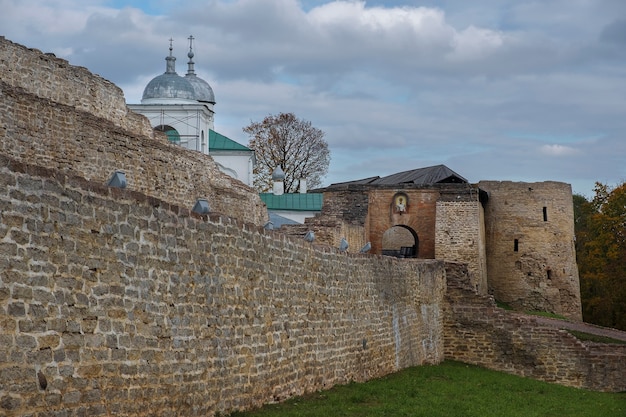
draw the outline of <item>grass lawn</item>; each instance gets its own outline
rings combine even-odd
[[[447,361],[439,365],[415,367],[372,381],[360,384],[354,383],[292,399],[280,404],[272,404],[255,411],[233,413],[230,417],[297,417],[314,416],[337,417],[343,416],[352,417],[404,416],[451,417],[495,416],[516,417],[574,417],[578,416],[599,417],[626,417],[626,393],[600,393],[565,387],[510,375],[456,362]]]
[[[613,338],[586,333],[573,330],[567,330],[568,332],[576,337],[580,340],[585,341],[591,341],[599,343],[626,344],[626,341],[614,339]]]

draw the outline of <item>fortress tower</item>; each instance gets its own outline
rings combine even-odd
[[[517,310],[549,311],[576,320],[582,320],[579,277],[575,256],[574,220],[571,185],[563,183],[550,181],[535,183],[500,181],[479,181],[478,186],[489,194],[489,200],[485,207],[485,219],[487,259],[487,270],[489,290],[497,300],[507,303]]]

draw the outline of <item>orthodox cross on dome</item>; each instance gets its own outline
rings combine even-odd
[[[195,74],[194,67],[194,63],[193,59],[194,55],[192,48],[192,45],[194,38],[191,34],[188,38],[189,40],[189,51],[187,55],[189,57],[188,66],[188,70],[187,75],[193,75]]]

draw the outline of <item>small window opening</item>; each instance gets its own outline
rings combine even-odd
[[[552,276],[552,271],[549,269],[547,269],[547,279],[550,280],[551,280]]]
[[[518,252],[519,248],[519,243],[518,239],[515,239],[514,242],[514,252]]]
[[[547,220],[547,207],[544,206],[543,209],[543,221],[546,222]]]

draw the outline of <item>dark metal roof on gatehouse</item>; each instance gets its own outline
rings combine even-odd
[[[424,185],[428,185],[450,183],[468,183],[468,180],[458,174],[443,164],[434,166],[405,171],[383,177],[376,176],[358,180],[332,184],[326,189],[341,188],[346,186],[355,185],[391,186],[407,184]]]

